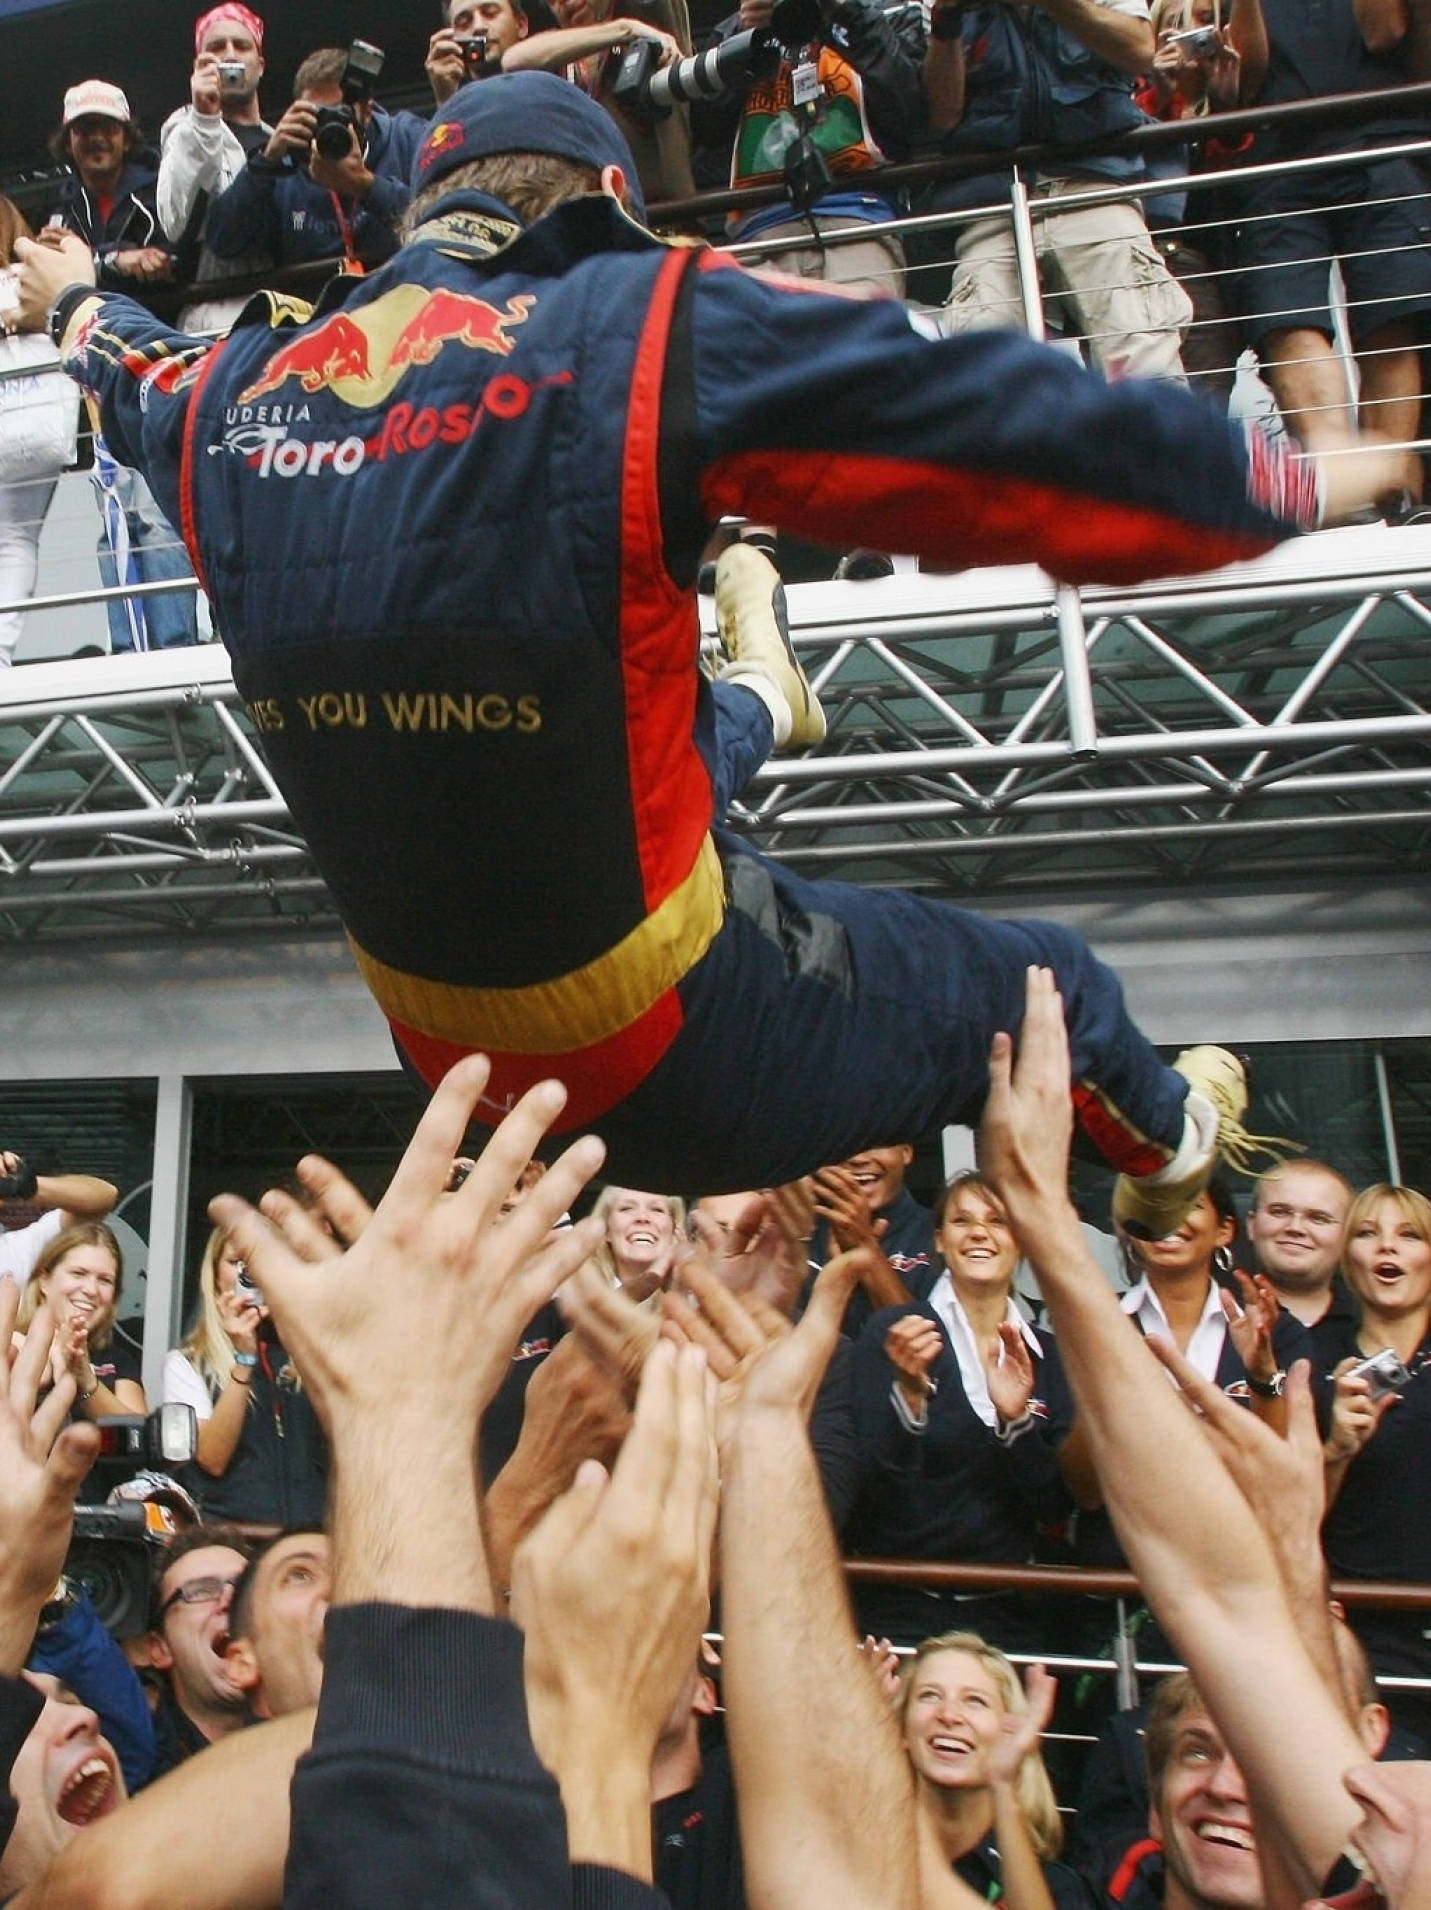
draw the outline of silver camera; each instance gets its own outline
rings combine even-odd
[[[1186,59],[1197,62],[1208,62],[1215,58],[1221,47],[1221,40],[1217,27],[1206,26],[1171,35],[1169,43],[1180,48]]]
[[[1390,1393],[1398,1392],[1407,1385],[1411,1377],[1409,1371],[1393,1350],[1385,1349],[1351,1367],[1348,1376],[1361,1377],[1367,1381],[1371,1400],[1376,1401]]]
[[[218,72],[220,87],[226,90],[235,90],[242,87],[246,80],[246,70],[243,62],[223,61],[218,64]]]

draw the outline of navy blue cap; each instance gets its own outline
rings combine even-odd
[[[549,72],[530,71],[498,75],[464,84],[435,115],[413,164],[413,187],[420,190],[471,160],[496,154],[526,152],[552,155],[597,168],[618,165],[625,175],[633,204],[642,209],[635,163],[627,143],[609,115],[574,84]]]

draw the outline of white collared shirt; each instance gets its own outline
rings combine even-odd
[[[1226,1338],[1227,1319],[1222,1307],[1219,1284],[1211,1279],[1204,1309],[1184,1352],[1189,1363],[1208,1380],[1215,1381]],[[1145,1275],[1119,1299],[1122,1310],[1135,1318],[1145,1334],[1155,1334],[1178,1343],[1163,1308]],[[1169,1373],[1170,1383],[1177,1383]]]
[[[997,1413],[989,1394],[984,1362],[966,1313],[955,1291],[951,1276],[946,1269],[935,1283],[927,1302],[944,1326],[957,1360],[964,1392],[974,1412],[985,1425],[997,1430]],[[1035,1362],[1043,1358],[1043,1348],[1011,1294],[1006,1305],[1004,1322],[1018,1327]],[[1000,1363],[1004,1357],[1000,1347]]]

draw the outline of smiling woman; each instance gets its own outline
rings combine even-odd
[[[43,1303],[48,1303],[57,1328],[51,1358],[52,1381],[68,1370],[76,1384],[74,1416],[90,1418],[147,1411],[138,1358],[124,1341],[113,1338],[123,1270],[122,1255],[115,1235],[101,1222],[84,1222],[63,1231],[41,1252],[22,1295],[17,1324],[22,1333]]]
[[[1355,1326],[1331,1321],[1312,1331],[1319,1370],[1339,1373],[1337,1415],[1329,1448],[1329,1491],[1336,1493],[1324,1526],[1324,1547],[1333,1576],[1431,1582],[1431,1524],[1424,1485],[1431,1465],[1431,1200],[1414,1190],[1380,1183],[1366,1189],[1351,1203],[1341,1262],[1361,1315]],[[1379,1673],[1431,1679],[1431,1644],[1426,1637],[1424,1613],[1357,1612],[1348,1615]],[[1390,1351],[1400,1362],[1406,1376],[1378,1407],[1354,1369],[1371,1356]],[[1426,1693],[1386,1692],[1397,1723],[1431,1738],[1431,1701]]]
[[[974,1633],[960,1631],[925,1640],[905,1669],[897,1701],[905,1748],[917,1778],[920,1806],[951,1865],[981,1898],[991,1902],[1004,1898],[1034,1910],[1042,1903],[1077,1910],[1091,1901],[1075,1872],[1053,1861],[1062,1845],[1062,1827],[1055,1797],[1039,1748],[1039,1735],[1052,1707],[1055,1686],[1040,1666],[1031,1670],[1028,1696],[1007,1656]]]
[[[883,1309],[872,1317],[856,1344],[853,1387],[861,1470],[860,1494],[847,1535],[850,1551],[863,1555],[966,1562],[1027,1563],[1033,1556],[1037,1524],[1064,1516],[1071,1507],[1059,1475],[1056,1449],[1070,1429],[1072,1410],[1053,1343],[1026,1322],[1011,1294],[1018,1256],[1003,1205],[985,1180],[972,1172],[951,1180],[935,1210],[936,1242],[946,1268],[922,1303]],[[1032,1617],[1016,1597],[952,1598],[917,1589],[863,1586],[857,1595],[862,1628],[901,1642],[914,1642],[938,1625],[976,1614],[980,1627],[1013,1649],[1028,1640]]]
[[[606,1239],[596,1257],[614,1281],[639,1303],[669,1283],[676,1245],[685,1223],[685,1206],[678,1197],[607,1185],[593,1206],[593,1217],[605,1221]]]

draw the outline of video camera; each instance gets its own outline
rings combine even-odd
[[[169,1468],[192,1462],[197,1448],[197,1420],[192,1406],[172,1402],[147,1415],[117,1415],[96,1420],[102,1444],[91,1475],[112,1485],[106,1504],[76,1506],[73,1533],[61,1584],[61,1599],[78,1587],[87,1592],[99,1618],[115,1638],[128,1638],[149,1629],[153,1588],[163,1568],[169,1542],[183,1526],[197,1522],[200,1515],[193,1499],[168,1473]]]
[[[339,82],[343,104],[317,108],[314,148],[323,158],[335,163],[341,161],[349,152],[359,128],[355,106],[370,100],[385,61],[385,52],[370,43],[355,39],[350,45],[345,66]]]
[[[608,89],[611,97],[639,123],[648,127],[669,115],[674,105],[717,97],[773,73],[783,57],[792,57],[820,34],[824,19],[817,0],[777,0],[769,25],[735,34],[716,46],[659,68],[662,49],[656,40],[638,37],[616,55],[616,67]]]

